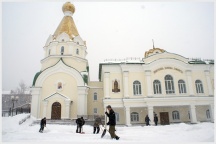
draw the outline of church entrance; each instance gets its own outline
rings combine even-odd
[[[58,102],[56,102],[52,104],[52,108],[51,119],[61,119],[61,104]]]
[[[160,121],[161,125],[169,125],[170,124],[169,121],[169,116],[168,112],[160,112]]]

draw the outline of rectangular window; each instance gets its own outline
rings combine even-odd
[[[94,114],[97,114],[97,108],[94,108]]]

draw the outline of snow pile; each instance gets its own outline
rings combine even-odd
[[[203,142],[214,142],[214,124],[206,122],[207,123],[192,124],[188,124],[182,123],[163,126],[159,125],[160,126],[134,126],[130,127],[122,126],[116,126],[116,134],[120,137],[120,141],[112,140],[111,139],[108,131],[105,136],[101,140],[102,129],[99,134],[93,134],[93,127],[86,124],[83,128],[84,134],[76,133],[76,125],[59,125],[47,124],[47,127],[44,128],[44,133],[38,133],[40,127],[41,126],[37,125],[30,126],[34,119],[32,118],[26,120],[23,124],[19,125],[19,121],[22,119],[28,115],[23,114],[12,117],[2,117],[3,128],[3,132],[2,137],[3,142],[15,142],[26,143],[53,142],[60,143],[58,142],[93,143],[113,143],[124,144],[128,142],[143,143],[150,143],[154,142],[167,143],[174,143]]]

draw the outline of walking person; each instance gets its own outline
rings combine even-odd
[[[149,123],[150,120],[147,114],[145,118],[146,126],[147,126],[151,125]]]
[[[98,117],[100,116],[96,117],[93,128],[93,134],[96,134],[94,133],[98,134],[100,130],[99,126],[102,125],[102,121],[100,117]],[[97,129],[97,133],[96,131]]]
[[[155,114],[154,117],[155,126],[157,126],[158,120],[157,114]]]
[[[41,119],[40,126],[40,128],[39,132],[43,133],[44,127],[46,127],[46,117],[42,118],[44,119]]]
[[[108,112],[105,112],[105,113],[109,119],[109,122],[106,124],[109,125],[109,132],[111,136],[111,138],[116,138],[114,139],[119,140],[120,136],[119,138],[115,133],[116,118],[115,113],[109,104],[106,108],[107,108]]]

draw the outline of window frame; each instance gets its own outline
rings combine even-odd
[[[131,122],[139,122],[139,113],[135,112],[132,112],[131,115]]]
[[[136,96],[142,95],[142,89],[141,82],[137,80],[136,79],[133,83],[133,95]],[[136,83],[137,82],[139,83]]]
[[[96,101],[98,100],[97,93],[98,92],[94,92],[93,96],[93,100]],[[95,100],[95,98],[96,98],[96,99]]]
[[[173,120],[180,120],[180,115],[179,111],[176,110],[172,112],[172,116]]]
[[[167,75],[164,77],[165,83],[166,94],[175,94],[174,80],[172,76],[168,74],[169,75]],[[172,79],[169,79],[170,78]]]
[[[204,94],[204,90],[203,86],[202,81],[198,79],[198,80],[195,81],[196,93],[199,94]]]
[[[154,80],[153,82],[153,86],[154,94],[162,94],[161,83],[159,80]]]
[[[64,46],[62,46],[61,49],[61,55],[65,54],[64,53]]]
[[[187,93],[186,84],[184,80],[180,79],[178,82],[179,94],[186,94]]]

